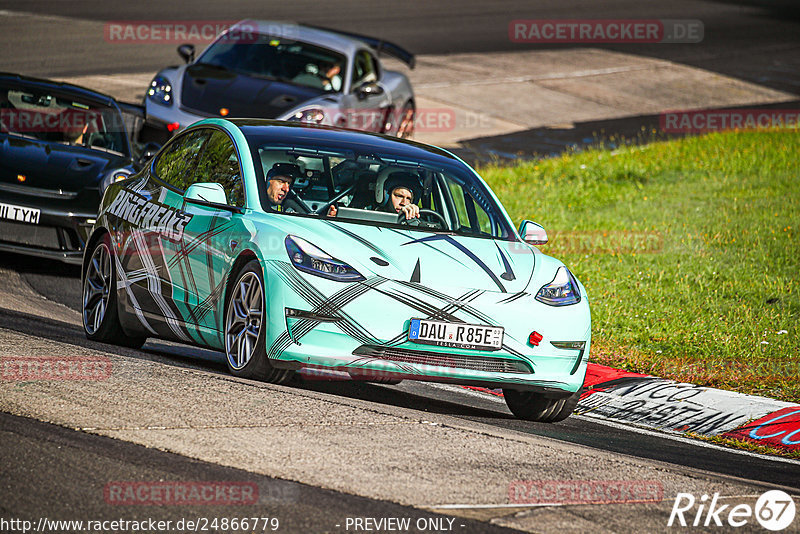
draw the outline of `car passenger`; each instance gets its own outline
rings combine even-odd
[[[419,217],[420,208],[413,201],[421,199],[421,188],[417,179],[408,173],[395,173],[383,182],[379,177],[376,187],[374,210],[397,214],[404,213],[407,220],[415,219]],[[337,207],[332,204],[327,215],[333,217],[337,215]]]
[[[380,188],[376,186],[376,198],[380,203],[378,210],[396,214],[404,213],[407,220],[414,219],[419,217],[420,208],[413,202],[421,200],[421,187],[418,180],[409,173],[394,172],[383,184],[383,197],[382,202],[378,198],[381,193]]]
[[[338,92],[341,90],[342,86],[341,65],[337,64],[332,64],[326,71],[323,78],[323,90]]]

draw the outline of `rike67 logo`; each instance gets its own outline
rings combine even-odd
[[[720,527],[727,526],[735,528],[745,526],[754,519],[764,528],[771,531],[780,531],[784,530],[793,524],[796,513],[796,506],[791,496],[781,490],[770,490],[761,495],[753,506],[746,504],[720,504],[720,497],[718,493],[714,494],[710,501],[708,495],[703,495],[697,500],[694,495],[687,493],[678,493],[675,500],[668,522],[668,527],[676,526],[685,527]]]

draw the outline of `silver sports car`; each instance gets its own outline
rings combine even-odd
[[[415,110],[414,94],[409,80],[403,73],[384,69],[378,58],[379,53],[391,55],[413,68],[415,56],[396,45],[364,36],[304,25],[274,22],[243,20],[222,33],[196,59],[194,45],[184,44],[177,48],[187,64],[164,68],[152,80],[144,98],[149,125],[172,132],[181,130],[199,120],[211,117],[269,118],[349,128],[406,137],[413,133]]]

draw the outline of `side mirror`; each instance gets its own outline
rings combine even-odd
[[[158,151],[162,147],[158,143],[150,142],[145,144],[139,156],[138,161],[139,165],[144,166]]]
[[[371,82],[363,84],[356,89],[356,95],[359,100],[363,100],[370,96],[375,96],[380,95],[385,93],[384,89],[376,82]]]
[[[179,55],[183,58],[186,63],[189,63],[193,61],[195,56],[195,48],[193,44],[183,44],[177,47],[177,51]]]
[[[194,183],[184,192],[184,197],[186,201],[197,200],[206,203],[225,205],[228,203],[226,194],[222,185],[218,183]]]
[[[523,240],[527,243],[533,245],[545,245],[548,241],[547,233],[543,227],[537,223],[527,220],[523,220],[520,226],[519,233]]]

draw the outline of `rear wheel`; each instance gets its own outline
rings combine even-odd
[[[510,411],[517,417],[525,420],[550,423],[561,421],[569,417],[574,410],[580,397],[580,390],[569,396],[558,399],[552,399],[535,392],[504,389],[503,394]]]
[[[87,337],[92,340],[135,348],[140,348],[147,338],[126,335],[120,324],[115,285],[116,277],[115,266],[111,251],[110,238],[107,233],[94,247],[84,273],[83,288],[82,311],[83,324]]]
[[[237,376],[257,379],[272,383],[280,384],[288,382],[294,374],[292,370],[274,368],[267,359],[265,347],[268,325],[263,281],[259,263],[254,260],[246,264],[237,275],[234,284],[230,287],[225,317],[225,345],[228,367],[231,373]]]

